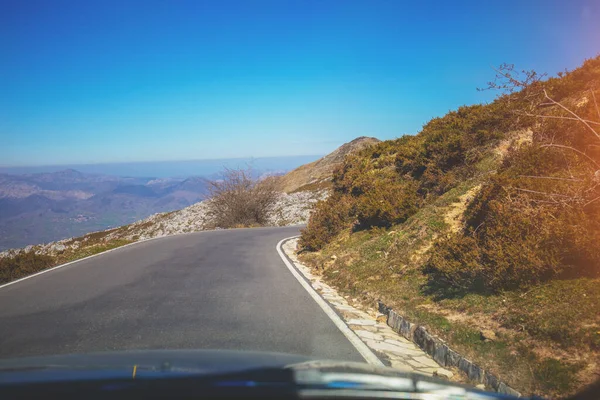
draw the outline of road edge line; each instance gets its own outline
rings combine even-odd
[[[207,232],[217,231],[217,229],[208,229],[199,231],[171,234],[139,240],[98,253],[82,258],[78,259],[40,271],[35,273],[0,285],[0,289],[37,276],[58,269],[68,266],[72,264],[105,254],[134,245],[154,240],[186,235]],[[265,228],[274,228],[272,227],[259,227],[257,228],[232,228],[226,230],[258,229]],[[301,226],[302,224],[292,225],[285,227],[292,227]]]
[[[26,276],[10,282],[0,285],[0,290],[6,287],[37,276],[77,263],[94,257],[99,256],[118,250],[134,245],[162,238],[168,237],[171,235],[165,235],[167,236],[162,236],[145,239],[140,240],[110,249],[82,258],[75,260],[56,266],[40,271],[31,275]]]
[[[292,264],[282,249],[282,245],[287,241],[299,237],[299,235],[286,238],[279,241],[276,246],[276,250],[286,266],[291,273],[341,332],[368,363],[375,366],[385,366],[382,362],[368,347],[346,324],[331,307],[316,291],[305,279]]]

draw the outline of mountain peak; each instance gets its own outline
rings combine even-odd
[[[315,188],[322,188],[327,187],[336,166],[340,165],[348,154],[354,153],[381,141],[375,137],[360,136],[347,143],[342,145],[332,152],[325,156],[311,163],[303,165],[283,176],[280,180],[281,189],[286,193],[290,193],[298,190],[301,188],[308,189],[307,185],[311,185]]]

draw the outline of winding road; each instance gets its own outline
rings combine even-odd
[[[292,275],[276,251],[276,245],[281,239],[299,234],[297,227],[208,231],[168,237],[142,242],[91,258],[0,288],[0,358],[137,349],[217,349],[274,351],[327,359],[365,361],[358,352]]]

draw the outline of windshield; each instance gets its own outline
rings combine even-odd
[[[355,362],[503,395],[567,398],[594,384],[600,374],[600,4],[596,0],[476,2],[324,1],[27,1],[0,1],[0,362],[8,369],[13,365],[48,365],[50,357],[145,351],[233,351],[272,354],[319,360]],[[126,373],[140,362],[127,360]]]

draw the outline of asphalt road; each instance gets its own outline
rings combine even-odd
[[[298,234],[298,227],[211,231],[163,238],[137,244],[67,266],[0,289],[0,358],[137,349],[218,349],[275,351],[330,359],[365,361],[291,274],[274,248],[280,239]]]

